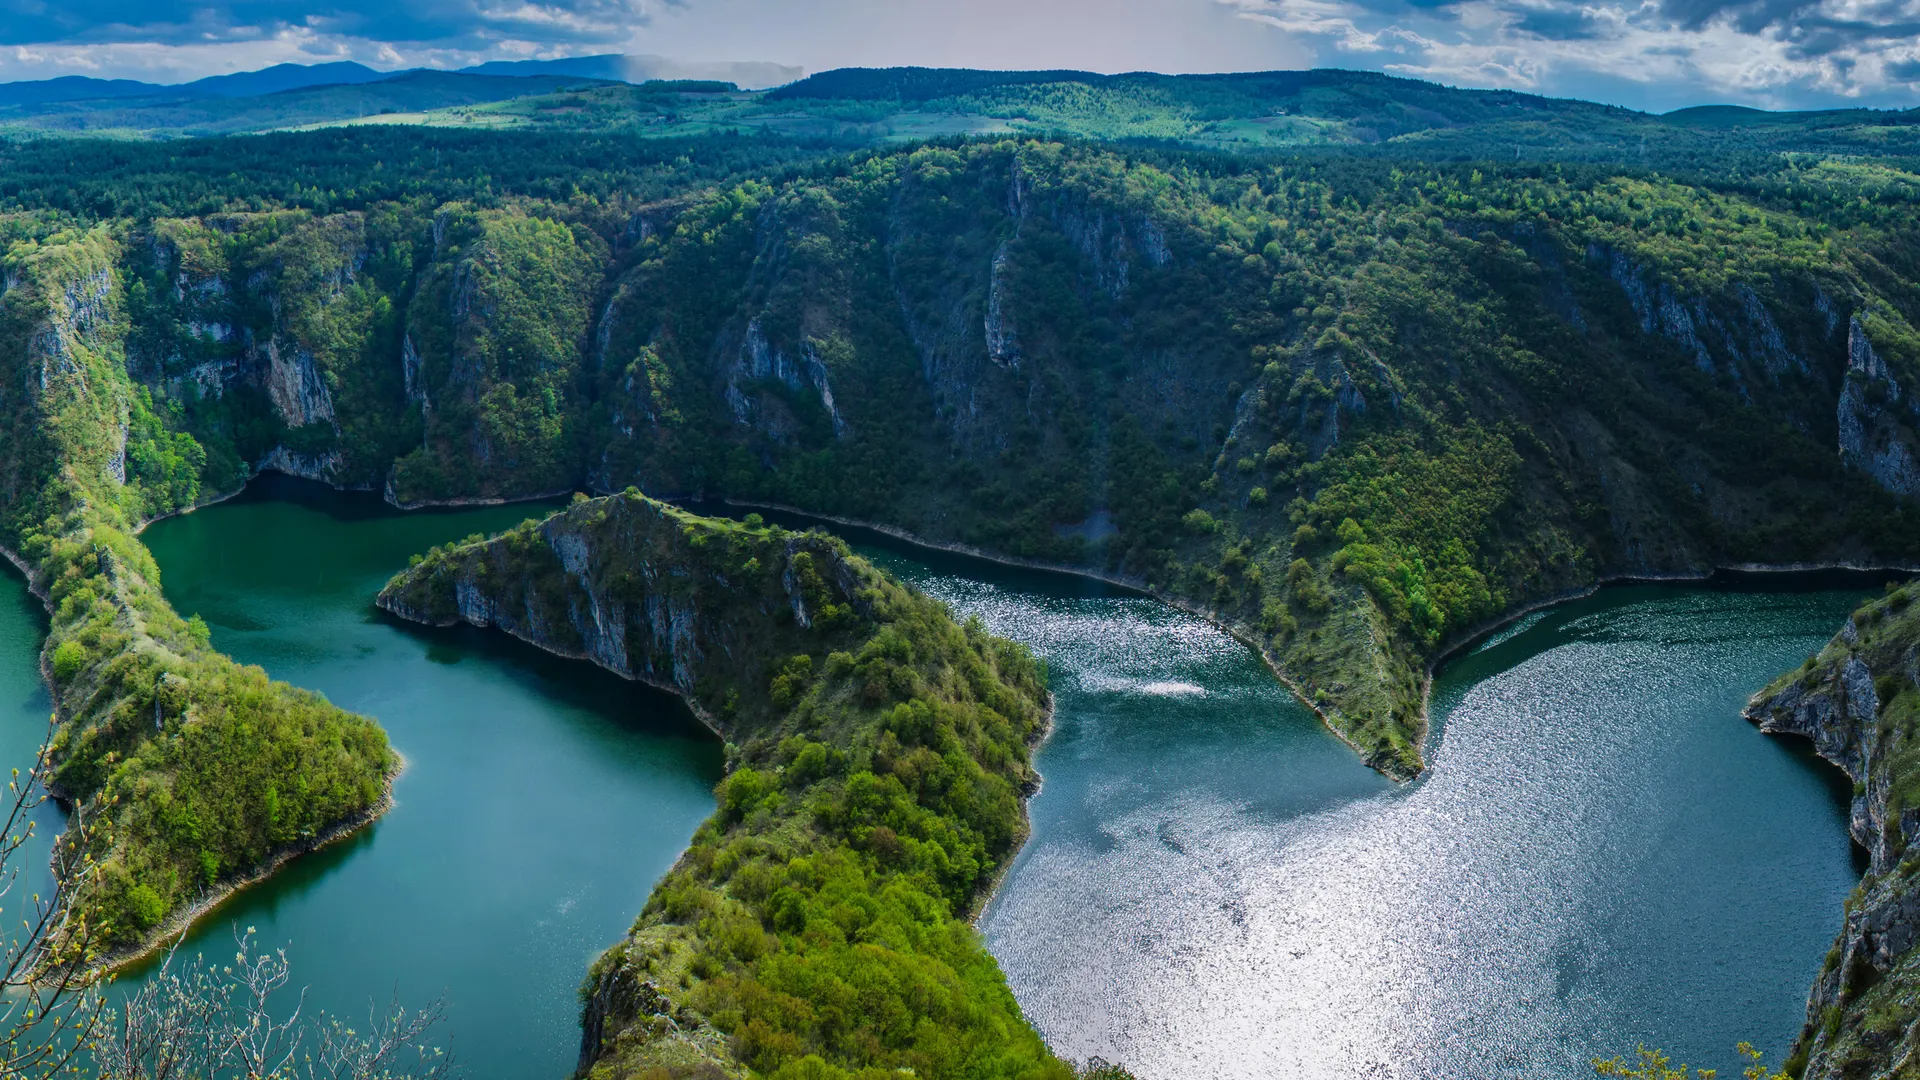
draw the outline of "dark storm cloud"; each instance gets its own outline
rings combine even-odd
[[[1785,37],[1793,43],[1798,56],[1817,57],[1862,46],[1910,42],[1920,35],[1920,22],[1908,17],[1898,21],[1874,22],[1857,19],[1839,19],[1807,12],[1785,28]]]
[[[1721,19],[1745,33],[1753,33],[1782,24],[1797,14],[1814,6],[1806,0],[1737,0],[1731,3],[1724,0],[1664,0],[1661,6],[1664,14],[1682,29],[1697,30]]]
[[[1835,6],[1812,0],[1663,0],[1661,10],[1679,28],[1694,31],[1720,22],[1746,34],[1775,33],[1793,45],[1793,55],[1808,58],[1822,57],[1869,45],[1910,42],[1920,33],[1920,21],[1907,3],[1893,2],[1845,5],[1845,17],[1828,13]]]
[[[1517,32],[1542,39],[1564,41],[1591,39],[1602,35],[1607,30],[1595,22],[1588,9],[1563,6],[1547,8],[1522,8],[1511,27]]]
[[[624,40],[647,20],[644,0],[411,0],[354,0],[321,4],[289,3],[282,0],[233,0],[216,4],[169,0],[0,0],[0,45],[20,46],[121,43],[200,46],[210,42],[258,40],[293,28],[375,41],[421,43],[455,47],[504,38],[535,42],[598,43]]]

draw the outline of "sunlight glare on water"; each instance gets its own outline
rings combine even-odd
[[[1050,661],[1057,698],[1056,731],[1037,757],[1046,785],[1033,803],[1034,835],[982,922],[1023,1008],[1063,1056],[1115,1060],[1154,1080],[1212,1077],[1591,1077],[1590,1057],[1630,1052],[1642,1041],[1724,1069],[1742,1038],[1781,1055],[1802,1022],[1806,990],[1839,926],[1842,902],[1855,881],[1836,776],[1797,745],[1758,734],[1738,713],[1748,694],[1826,640],[1862,594],[1627,587],[1554,610],[1448,668],[1436,683],[1431,773],[1403,789],[1374,776],[1278,687],[1250,651],[1197,620],[1148,601],[1007,570],[966,581],[881,550],[875,556],[994,630],[1028,643]]]

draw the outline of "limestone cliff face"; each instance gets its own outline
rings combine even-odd
[[[1847,340],[1847,366],[1838,407],[1839,450],[1845,466],[1865,472],[1889,492],[1910,496],[1920,492],[1920,464],[1916,464],[1916,437],[1910,423],[1912,404],[1890,369],[1874,347],[1857,315],[1850,321]]]
[[[609,671],[676,692],[692,702],[708,723],[728,731],[741,716],[737,700],[730,708],[722,686],[741,681],[758,685],[768,658],[787,655],[819,621],[862,609],[871,568],[851,561],[842,544],[818,534],[752,534],[726,523],[714,523],[635,494],[590,501],[491,541],[461,546],[395,578],[378,596],[379,607],[401,617],[437,625],[493,626],[549,651],[594,662]]]
[[[8,373],[0,387],[0,410],[18,434],[0,468],[0,497],[10,498],[45,481],[32,473],[44,453],[87,483],[124,484],[126,480],[130,391],[123,361],[126,326],[122,313],[123,291],[116,264],[123,251],[106,229],[96,229],[73,241],[6,259],[9,287],[0,299],[0,333],[9,344],[0,354]],[[50,414],[73,418],[70,423],[48,424],[42,419]]]
[[[758,430],[780,444],[793,442],[800,422],[782,397],[793,401],[793,395],[810,395],[827,417],[835,439],[845,439],[849,433],[848,424],[835,403],[829,372],[816,341],[806,338],[791,350],[770,343],[761,317],[750,320],[727,376],[724,398],[736,423]],[[769,393],[775,383],[784,394]]]
[[[1709,374],[1723,373],[1750,403],[1744,382],[1749,370],[1756,368],[1774,383],[1790,373],[1807,374],[1813,369],[1804,349],[1795,346],[1758,293],[1750,285],[1736,284],[1730,295],[1713,298],[1683,293],[1670,282],[1655,280],[1648,270],[1623,251],[1594,242],[1587,247],[1587,260],[1604,267],[1609,278],[1624,292],[1644,334],[1660,336],[1691,358],[1698,369]]]
[[[155,221],[143,234],[131,268],[146,296],[128,347],[127,370],[156,396],[188,406],[242,389],[256,393],[284,438],[262,448],[249,447],[247,465],[352,487],[366,487],[386,462],[356,461],[343,448],[343,425],[392,425],[390,415],[364,415],[380,395],[378,373],[367,370],[378,290],[364,271],[371,249],[364,215],[356,212],[314,218],[240,214]],[[271,237],[252,245],[236,239],[252,231]]]
[[[1855,783],[1849,832],[1870,857],[1868,872],[1846,908],[1843,929],[1809,996],[1807,1025],[1794,1054],[1806,1063],[1806,1079],[1907,1076],[1920,1044],[1920,851],[1911,845],[1920,835],[1920,613],[1912,604],[1917,589],[1911,585],[1859,610],[1818,655],[1754,697],[1745,714],[1765,731],[1807,737],[1821,756],[1844,770]]]

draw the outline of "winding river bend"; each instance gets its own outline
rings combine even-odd
[[[1048,657],[1058,699],[1055,732],[1038,757],[1046,784],[1032,804],[1035,832],[981,924],[1026,1011],[1062,1055],[1120,1060],[1153,1080],[1223,1076],[1392,1077],[1586,1076],[1586,1057],[1660,1043],[1700,1064],[1725,1066],[1733,1042],[1751,1038],[1777,1055],[1798,1027],[1806,989],[1839,925],[1841,903],[1857,878],[1844,830],[1844,794],[1801,747],[1759,735],[1737,714],[1748,693],[1827,639],[1862,590],[1623,588],[1553,610],[1445,669],[1436,687],[1434,773],[1399,789],[1364,768],[1276,685],[1249,651],[1193,617],[1099,584],[920,551],[855,533],[877,561]],[[487,633],[423,631],[386,622],[370,608],[375,590],[414,551],[537,514],[527,506],[394,516],[368,500],[275,479],[237,500],[147,530],[174,605],[207,618],[220,649],[380,720],[409,761],[393,812],[354,840],[298,862],[205,920],[187,946],[226,953],[236,924],[287,948],[314,1005],[353,1016],[394,992],[413,1004],[445,995],[453,1047],[477,1080],[565,1075],[577,1046],[575,989],[589,959],[623,929],[711,806],[721,752],[672,699]],[[16,581],[0,602],[0,749],[20,758],[41,735],[46,704],[32,671],[40,624]]]
[[[376,592],[412,553],[474,533],[492,533],[543,511],[529,505],[398,515],[368,496],[334,495],[321,487],[267,477],[240,499],[152,525],[143,536],[161,567],[164,592],[179,611],[205,617],[217,648],[380,721],[407,762],[388,815],[347,842],[295,862],[263,885],[244,891],[197,927],[188,943],[220,957],[231,950],[233,927],[255,926],[264,945],[285,944],[297,979],[311,984],[311,1004],[356,1018],[394,993],[414,1007],[444,996],[452,1049],[475,1080],[566,1076],[572,1069],[579,1042],[577,988],[591,959],[628,926],[649,891],[714,807],[710,789],[720,778],[721,748],[675,699],[588,666],[558,660],[495,633],[423,631],[388,621],[371,607]]]
[[[1590,1059],[1656,1044],[1700,1065],[1732,1065],[1734,1044],[1749,1039],[1779,1059],[1802,1023],[1806,992],[1839,928],[1843,901],[1859,877],[1845,830],[1845,780],[1801,745],[1760,735],[1739,713],[1750,693],[1824,643],[1865,594],[1859,589],[1621,587],[1529,618],[1443,671],[1435,686],[1433,771],[1401,790],[1364,768],[1268,675],[1250,649],[1161,604],[1069,580],[890,548],[867,552],[893,571],[1047,655],[1057,698],[1056,730],[1037,758],[1045,785],[1031,805],[1034,833],[981,924],[1023,1007],[1057,1051],[1077,1060],[1100,1055],[1157,1080],[1226,1077],[1591,1077]]]

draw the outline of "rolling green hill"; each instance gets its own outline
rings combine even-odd
[[[653,81],[634,84],[560,72],[416,71],[345,85],[310,86],[254,96],[192,91],[193,84],[170,95],[103,86],[99,96],[75,99],[69,88],[27,83],[14,103],[0,90],[0,132],[169,136],[244,133],[330,125],[392,124],[682,138],[733,132],[787,139],[874,145],[956,136],[1015,135],[1172,143],[1244,153],[1305,148],[1423,159],[1538,159],[1716,166],[1781,152],[1911,154],[1920,146],[1920,111],[1836,110],[1781,114],[1732,106],[1706,106],[1658,116],[1598,104],[1512,92],[1458,89],[1370,72],[1326,70],[1171,76],[1153,73],[1009,72],[903,68],[830,70],[768,91],[742,92],[729,83]]]
[[[25,102],[0,106],[0,132],[199,136],[263,131],[379,116],[407,114],[548,93],[593,82],[585,78],[545,75],[514,77],[419,71],[376,81],[301,87],[273,93],[237,97],[211,96],[137,97]]]

